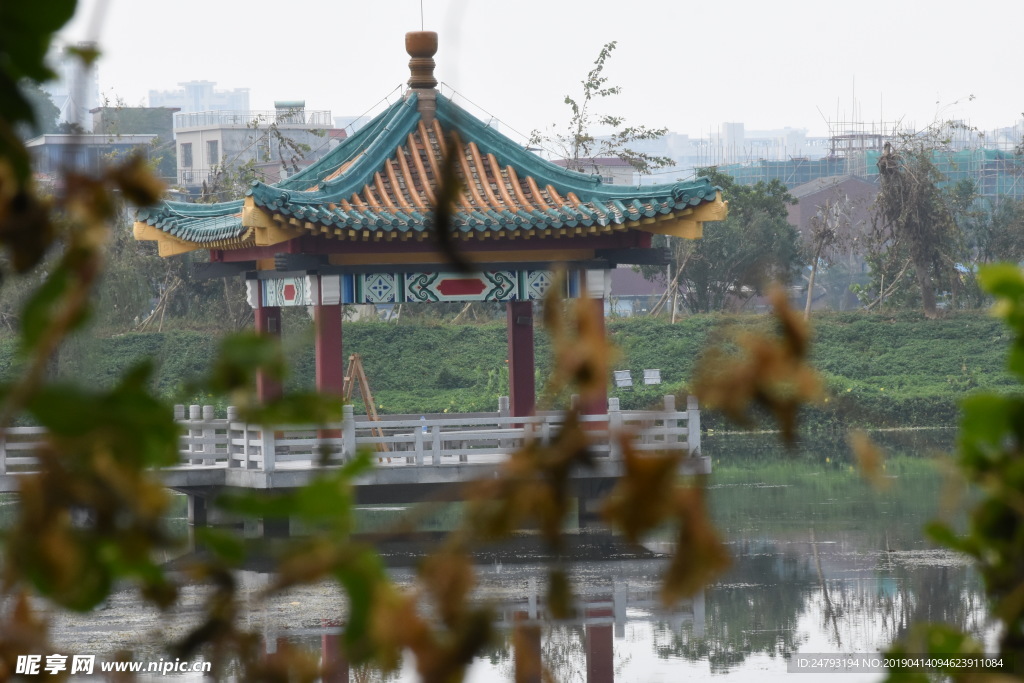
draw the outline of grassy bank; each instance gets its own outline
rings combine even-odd
[[[827,382],[829,396],[825,403],[807,410],[804,423],[813,428],[856,425],[880,427],[947,426],[955,423],[958,399],[975,390],[1002,390],[1013,385],[1003,369],[1009,338],[1000,322],[982,313],[966,313],[931,321],[913,313],[890,316],[835,314],[815,317],[813,361]],[[504,324],[462,325],[389,324],[372,322],[344,324],[345,353],[361,353],[381,413],[451,412],[494,410],[499,396],[507,393],[506,338]],[[655,404],[665,392],[684,393],[703,349],[742,329],[770,331],[770,320],[762,316],[690,316],[675,325],[650,317],[608,321],[608,330],[621,353],[613,368],[630,370],[639,384],[644,369],[660,368],[663,385],[611,391],[627,409]],[[183,388],[187,380],[203,372],[215,352],[216,339],[206,332],[176,331],[77,339],[62,351],[54,371],[94,386],[109,384],[126,368],[147,358],[155,362],[154,388],[164,397],[181,402],[216,402],[216,397],[195,397]],[[313,386],[314,367],[311,325],[293,322],[283,341],[292,371],[289,387]],[[550,369],[549,345],[542,334],[537,337],[537,372],[540,388]],[[14,363],[15,345],[10,339],[0,340],[0,371],[9,372]],[[716,415],[706,415],[705,426],[719,428],[724,425]]]

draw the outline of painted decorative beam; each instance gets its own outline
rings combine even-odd
[[[448,272],[382,273],[362,273],[280,276],[247,280],[250,304],[261,299],[264,306],[310,306],[324,304],[375,304],[541,300],[555,280],[554,272],[547,270],[504,270],[469,274]],[[581,296],[580,270],[567,273],[565,297]],[[605,271],[593,270],[586,272],[596,274]]]

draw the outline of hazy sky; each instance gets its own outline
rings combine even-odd
[[[1024,103],[1017,33],[1024,24],[1024,3],[1020,0],[914,0],[863,0],[844,6],[829,0],[735,0],[719,3],[672,0],[506,0],[422,0],[426,29],[440,32],[437,78],[510,128],[526,133],[569,118],[564,96],[579,93],[579,85],[605,41],[619,41],[605,73],[624,93],[600,105],[603,112],[625,116],[628,123],[662,126],[697,137],[725,122],[744,122],[747,131],[786,127],[807,128],[813,136],[828,134],[827,120],[904,121],[922,126],[936,119],[962,118],[983,129],[1011,125],[1023,116]],[[308,109],[329,109],[334,116],[363,114],[408,79],[404,32],[420,29],[421,0],[305,0],[298,2],[259,0],[108,0],[97,37],[105,54],[99,72],[101,92],[122,97],[131,105],[145,104],[149,89],[172,89],[185,80],[211,80],[221,89],[249,87],[252,109],[270,109],[274,100],[305,99]],[[80,14],[64,35],[69,40],[88,38],[92,12],[103,0],[80,0]]]

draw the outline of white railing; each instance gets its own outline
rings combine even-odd
[[[283,468],[309,468],[321,464],[341,464],[363,447],[377,451],[382,464],[394,467],[457,464],[493,464],[530,442],[550,443],[564,423],[566,414],[559,412],[526,417],[511,417],[506,412],[469,416],[447,415],[415,419],[405,418],[376,421],[355,417],[351,405],[345,406],[341,424],[266,427],[239,421],[236,410],[229,406],[226,418],[216,418],[213,406],[192,406],[186,411],[184,406],[175,406],[175,417],[183,429],[178,445],[182,468],[237,468],[270,472]],[[582,416],[595,455],[616,460],[621,458],[621,435],[629,434],[634,450],[673,450],[700,455],[700,417],[695,397],[688,397],[686,410],[675,410],[675,396],[666,396],[661,411],[620,411],[617,398],[610,399],[608,414]],[[37,427],[19,427],[0,434],[0,475],[34,471],[39,465],[33,451],[44,441],[45,431]]]
[[[287,125],[314,126],[325,128],[334,127],[330,110],[308,110],[297,107],[284,109],[243,111],[231,110],[221,110],[198,112],[178,112],[173,115],[173,126],[175,130],[202,127],[265,127],[271,123]]]

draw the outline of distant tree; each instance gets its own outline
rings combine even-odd
[[[593,68],[582,82],[582,94],[578,99],[566,94],[564,102],[570,107],[572,115],[564,132],[554,123],[546,133],[539,130],[532,131],[529,142],[530,146],[553,145],[560,156],[565,159],[567,168],[581,172],[592,172],[597,169],[592,159],[599,157],[616,157],[629,163],[637,172],[646,173],[673,164],[673,159],[636,150],[630,147],[633,142],[658,139],[666,134],[668,128],[649,128],[645,126],[625,126],[625,119],[619,116],[594,114],[591,107],[599,99],[621,94],[621,87],[607,85],[608,78],[602,74],[606,63],[617,44],[616,40],[603,45]],[[610,128],[613,133],[597,138],[592,130],[593,125]]]
[[[724,197],[729,203],[729,216],[724,222],[705,223],[703,238],[692,241],[668,237],[673,268],[677,273],[676,282],[686,308],[694,313],[724,310],[731,298],[742,301],[763,292],[766,285],[774,281],[784,284],[791,282],[801,262],[797,231],[788,221],[787,205],[797,203],[778,179],[749,186],[737,184],[732,177],[713,168],[698,169],[698,174],[708,176],[713,184],[722,188]]]
[[[967,245],[977,265],[1004,261],[1018,263],[1024,261],[1024,200],[1001,196],[994,206],[982,210],[973,212],[965,223],[964,228]]]
[[[59,134],[70,135],[83,135],[87,132],[83,126],[77,122],[64,121],[59,123],[55,131],[53,131]]]
[[[176,178],[176,162],[177,148],[173,136],[173,126],[170,114],[166,109],[135,106],[130,105],[121,96],[114,94],[104,94],[101,115],[96,123],[95,133],[113,136],[140,134],[157,134],[148,152],[150,163],[159,178],[173,185]]]
[[[23,78],[18,84],[18,88],[30,105],[35,117],[35,124],[31,126],[25,125],[21,127],[21,136],[25,138],[43,134],[58,132],[60,110],[53,101],[49,93],[32,80]]]
[[[290,120],[297,110],[289,109],[273,119],[260,115],[248,122],[247,126],[253,133],[250,144],[240,153],[233,158],[224,157],[211,170],[209,182],[203,181],[199,203],[212,203],[237,199],[243,195],[253,180],[267,182],[271,180],[256,159],[279,161],[282,168],[293,174],[300,170],[299,164],[311,153],[312,147],[293,138],[280,128],[279,123]],[[259,151],[243,163],[240,157],[254,148]],[[315,130],[314,135],[325,136],[326,131]]]
[[[895,150],[889,142],[877,163],[880,174],[880,188],[873,214],[872,252],[868,260],[879,279],[877,297],[869,306],[877,304],[896,290],[916,280],[916,293],[926,316],[932,318],[937,316],[936,290],[954,291],[959,288],[958,264],[963,256],[963,242],[953,195],[940,187],[945,178],[934,161],[934,151],[944,143],[927,132],[900,140],[900,150]],[[889,279],[888,289],[881,284],[884,279]]]

